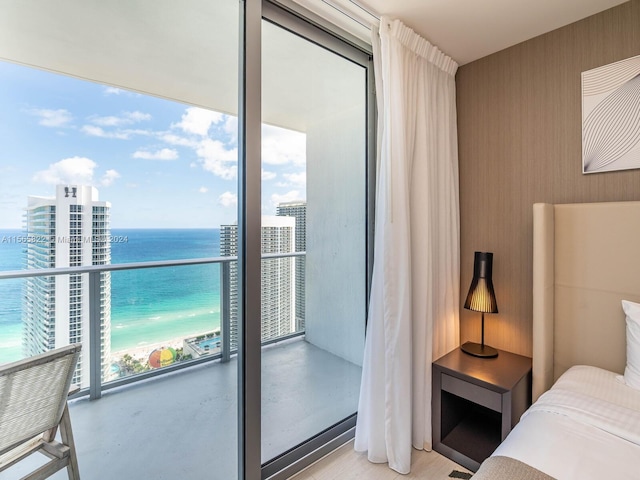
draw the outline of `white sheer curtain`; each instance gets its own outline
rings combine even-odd
[[[378,129],[379,146],[374,266],[356,433],[355,450],[368,452],[369,461],[379,463],[388,462],[391,468],[401,473],[410,472],[411,447],[431,450],[431,362],[459,345],[459,217],[457,138],[454,76],[458,64],[397,20],[392,21],[383,17],[373,39],[379,116]]]

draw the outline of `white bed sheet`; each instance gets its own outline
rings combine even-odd
[[[577,366],[566,371],[550,391],[544,394],[522,417],[520,422],[493,454],[508,456],[528,464],[559,480],[572,479],[640,479],[640,392],[625,385],[615,373],[593,367]]]

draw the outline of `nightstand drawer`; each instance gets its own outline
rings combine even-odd
[[[481,387],[443,373],[441,379],[441,389],[448,392],[465,399],[472,401],[477,404],[485,407],[500,413],[502,409],[502,395],[498,393]]]

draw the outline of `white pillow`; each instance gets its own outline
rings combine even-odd
[[[622,300],[622,306],[626,316],[626,334],[627,356],[626,366],[624,374],[624,382],[631,387],[640,390],[640,304],[634,303],[626,300]]]

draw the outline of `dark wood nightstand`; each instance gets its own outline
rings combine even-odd
[[[433,392],[432,411],[433,449],[472,471],[476,471],[482,461],[488,457],[506,437],[523,413],[531,404],[531,373],[532,363],[530,358],[500,350],[497,358],[480,358],[468,355],[458,348],[433,363]]]

